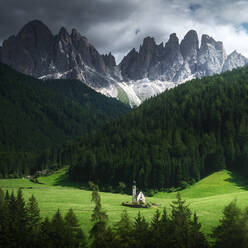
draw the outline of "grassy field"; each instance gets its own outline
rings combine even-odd
[[[73,208],[84,230],[88,232],[91,226],[90,218],[92,210],[94,206],[91,202],[91,192],[80,189],[78,184],[70,183],[65,175],[66,168],[52,175],[38,179],[44,184],[35,184],[26,179],[20,179],[0,180],[0,187],[5,190],[17,190],[19,187],[23,187],[24,197],[27,199],[33,194],[38,201],[42,217],[46,216],[51,217],[55,212],[59,208],[64,215],[69,208]],[[239,206],[242,208],[248,207],[248,193],[246,185],[238,176],[227,171],[223,170],[215,173],[207,177],[190,187],[181,191],[181,195],[188,203],[192,211],[196,211],[202,226],[203,232],[210,233],[213,227],[217,225],[222,215],[223,208],[233,200],[236,199]],[[125,208],[120,204],[125,201],[131,201],[131,196],[127,195],[106,193],[101,193],[102,205],[109,217],[110,223],[113,223],[119,220],[121,212]],[[162,205],[158,209],[165,207],[170,211],[170,203],[176,198],[176,193],[167,193],[161,192],[150,198],[146,197],[148,201]],[[140,209],[126,208],[131,217],[135,217],[140,210],[148,220],[152,217],[156,208],[144,209]]]

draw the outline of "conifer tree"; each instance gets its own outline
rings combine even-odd
[[[86,238],[78,222],[77,218],[72,209],[69,209],[68,213],[66,214],[65,219],[66,233],[67,247],[86,247]]]
[[[22,191],[19,187],[17,194],[16,201],[16,208],[15,213],[16,211],[16,223],[15,223],[17,230],[16,238],[17,244],[19,244],[24,247],[26,246],[28,234],[27,228],[28,220],[27,211],[25,207],[25,201],[23,197]]]
[[[144,216],[142,216],[139,210],[137,217],[135,218],[133,230],[133,247],[140,248],[150,247],[149,230],[149,225]]]
[[[9,200],[10,197],[9,194],[8,190],[6,190],[5,197],[6,202],[8,200]]]
[[[91,221],[93,222],[93,226],[90,231],[90,237],[93,241],[91,246],[95,248],[108,246],[105,243],[105,233],[107,229],[107,223],[108,217],[106,213],[102,209],[101,203],[101,199],[99,194],[99,190],[98,186],[91,182],[90,181],[90,186],[92,190],[92,200],[95,204],[95,206],[93,212],[91,216]]]
[[[5,200],[5,197],[4,192],[0,187],[0,209],[3,204]]]
[[[27,227],[29,235],[28,234],[29,240],[29,244],[36,244],[37,240],[38,242],[38,237],[40,230],[40,224],[41,220],[39,206],[38,208],[38,203],[35,198],[33,194],[29,199],[27,205],[26,210],[27,208]]]
[[[50,238],[52,241],[54,247],[65,247],[66,242],[65,237],[66,239],[66,234],[65,223],[63,218],[61,214],[59,208],[53,217],[52,216],[51,225],[51,233]]]
[[[7,247],[8,243],[8,216],[7,201],[5,199],[4,193],[2,189],[0,187],[0,247]]]
[[[155,213],[151,221],[150,230],[150,236],[151,242],[154,248],[157,248],[161,246],[161,241],[162,236],[161,234],[162,230],[161,219],[161,214],[159,210],[157,208],[155,212]]]
[[[114,225],[116,236],[115,238],[118,244],[118,247],[123,248],[125,248],[130,247],[131,243],[131,234],[133,229],[132,227],[132,223],[130,219],[126,210],[124,209],[121,215],[121,219]]]
[[[168,241],[170,237],[170,222],[168,217],[167,214],[166,208],[164,206],[160,221],[159,230],[159,236],[161,241],[159,246],[160,248],[162,244],[162,247],[167,247]]]
[[[218,248],[229,248],[233,247],[246,248],[248,243],[248,226],[247,209],[243,214],[241,210],[237,205],[237,200],[233,200],[227,207],[226,206],[223,212],[224,216],[223,217],[220,221],[220,225],[213,230],[213,238],[215,238],[215,246]]]
[[[198,223],[197,217],[195,214],[194,221],[192,221],[192,215],[191,211],[187,205],[185,205],[185,202],[181,197],[179,192],[177,195],[177,200],[172,202],[171,206],[172,208],[171,220],[170,229],[171,242],[171,247],[184,248],[194,248],[204,247],[206,246],[206,242],[204,237],[200,231],[200,227],[201,227]]]
[[[40,229],[39,237],[40,241],[38,244],[40,248],[47,247],[52,247],[52,242],[51,238],[52,228],[51,222],[49,220],[47,216],[44,221],[41,222]]]
[[[38,206],[38,203],[33,194],[29,199],[28,204],[27,202],[27,207],[28,223],[29,229],[33,230],[37,230],[41,220],[40,214],[40,210]]]

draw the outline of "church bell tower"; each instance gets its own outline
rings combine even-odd
[[[133,181],[132,192],[132,201],[133,203],[137,202],[136,189],[136,183],[137,182]]]

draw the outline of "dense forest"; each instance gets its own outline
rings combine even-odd
[[[126,210],[123,211],[118,222],[111,226],[108,222],[108,217],[106,213],[102,208],[101,201],[97,186],[93,184],[92,200],[95,204],[91,217],[92,225],[88,239],[78,222],[77,218],[71,208],[63,217],[59,209],[51,219],[40,217],[40,212],[38,204],[34,196],[31,196],[26,203],[20,189],[15,196],[14,193],[4,192],[0,189],[0,247],[55,247],[78,248],[82,247],[101,248],[149,248],[171,247],[178,248],[206,248],[210,247],[217,248],[231,248],[236,247],[243,248],[247,247],[248,236],[247,209],[243,211],[238,207],[235,201],[231,202],[223,211],[224,214],[218,226],[214,228],[210,237],[203,233],[196,213],[192,213],[187,204],[178,194],[176,200],[172,202],[171,206],[172,210],[169,216],[165,207],[161,213],[157,208],[153,217],[149,222],[140,212],[134,220],[130,219]]]
[[[33,159],[33,155],[40,152],[44,149],[48,149],[54,146],[65,143],[69,140],[77,138],[92,130],[100,127],[108,121],[113,120],[128,112],[130,108],[115,99],[106,97],[96,92],[80,82],[75,80],[56,80],[42,81],[15,71],[4,64],[0,64],[0,114],[1,118],[0,127],[0,176],[15,175],[25,174],[29,171],[30,165],[34,163]]]
[[[86,135],[79,141],[52,151],[49,156],[62,164],[69,164],[71,179],[83,182],[93,181],[103,188],[118,187],[119,183],[129,186],[134,178],[142,189],[164,189],[194,182],[214,171],[225,168],[240,170],[247,176],[248,150],[248,68],[242,68],[219,75],[193,80],[146,101],[139,107],[120,119],[104,126],[101,130]]]

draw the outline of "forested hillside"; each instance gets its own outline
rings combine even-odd
[[[75,80],[58,80],[42,81],[20,73],[13,70],[6,65],[0,64],[0,114],[1,118],[0,127],[0,151],[1,155],[0,166],[0,171],[4,174],[10,174],[15,171],[15,167],[22,171],[27,170],[29,166],[27,160],[30,160],[34,152],[39,152],[44,149],[47,149],[58,144],[62,144],[70,140],[81,136],[88,132],[101,126],[107,121],[115,119],[129,111],[129,107],[112,98],[108,98],[96,92],[80,82]]]
[[[100,185],[115,187],[122,181],[129,186],[134,178],[142,189],[150,188],[161,189],[179,185],[185,181],[189,183],[196,181],[214,171],[225,168],[242,170],[247,176],[248,145],[248,67],[219,75],[193,80],[177,87],[147,101],[134,111],[119,120],[107,125],[96,133],[84,136],[81,141],[52,152],[49,157],[55,157],[61,164],[70,164],[70,175],[75,180],[86,182],[90,180],[96,182]]]

